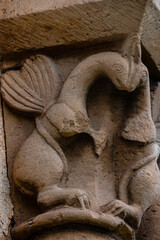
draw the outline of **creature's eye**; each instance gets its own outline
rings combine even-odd
[[[112,68],[114,72],[119,74],[123,72],[124,70],[124,69],[123,65],[122,65],[118,63],[117,63],[113,65]]]

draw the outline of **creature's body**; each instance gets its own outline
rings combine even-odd
[[[36,128],[19,150],[14,162],[13,172],[14,180],[19,189],[25,193],[35,196],[43,208],[52,208],[57,205],[64,204],[77,206],[79,205],[84,208],[89,208],[90,204],[87,193],[80,189],[61,189],[58,184],[67,172],[67,162],[62,150],[69,142],[72,137],[80,133],[87,133],[94,139],[95,151],[99,156],[105,147],[107,139],[106,128],[96,131],[92,128],[91,123],[86,110],[86,97],[91,87],[99,76],[107,76],[113,83],[118,90],[133,91],[138,87],[142,89],[140,98],[136,101],[136,113],[127,120],[126,127],[122,133],[123,138],[132,141],[138,141],[144,143],[148,143],[154,141],[154,126],[151,118],[148,85],[148,73],[146,68],[142,63],[140,57],[140,48],[138,36],[134,36],[126,42],[125,46],[121,53],[109,52],[94,55],[86,59],[77,66],[68,77],[60,94],[60,78],[55,65],[49,58],[42,56],[37,56],[31,60],[27,60],[20,72],[11,71],[5,74],[2,78],[2,93],[5,100],[10,106],[22,111],[29,112],[40,115],[36,117]],[[115,215],[119,215],[123,212],[136,219],[138,225],[143,212],[156,200],[160,192],[160,184],[159,171],[157,171],[154,177],[154,184],[150,183],[148,192],[142,187],[146,181],[147,172],[157,168],[156,162],[159,153],[153,142],[151,148],[151,155],[143,159],[139,160],[128,170],[124,174],[120,182],[119,193],[119,200],[114,201],[106,206],[104,210]],[[138,121],[145,116],[145,121],[144,125],[148,125],[148,132],[142,130],[136,131],[133,127],[138,128]],[[132,204],[129,205],[127,198],[127,188],[129,185],[132,196]],[[133,172],[137,171],[136,177],[132,180]],[[138,187],[137,185],[137,179],[140,179]],[[148,194],[150,199],[147,203]],[[51,98],[54,93],[54,99]]]

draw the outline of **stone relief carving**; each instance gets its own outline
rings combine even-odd
[[[36,55],[25,61],[21,70],[16,70],[9,71],[2,76],[1,81],[1,90],[4,101],[13,109],[31,114],[35,117],[35,129],[29,137],[20,148],[15,158],[13,168],[13,173],[14,181],[19,190],[24,193],[36,198],[43,212],[33,219],[13,228],[12,234],[17,238],[27,238],[37,231],[47,228],[69,223],[82,223],[105,228],[115,233],[125,239],[135,239],[135,230],[139,227],[143,213],[158,199],[160,192],[160,177],[157,162],[159,154],[159,148],[156,142],[155,129],[151,115],[149,83],[149,75],[147,69],[141,60],[141,53],[140,40],[138,35],[134,35],[126,39],[120,52],[104,52],[90,56],[78,64],[70,74],[66,80],[63,86],[61,86],[61,75],[55,62],[47,56],[41,55]],[[102,154],[105,148],[108,143],[109,139],[108,131],[109,127],[104,119],[100,128],[95,131],[88,113],[86,103],[88,94],[91,88],[100,77],[107,77],[106,80],[110,80],[118,91],[127,91],[130,97],[129,109],[124,117],[120,134],[114,142],[114,158],[118,160],[117,170],[121,164],[124,165],[124,169],[118,172],[115,182],[116,196],[114,200],[100,206],[95,210],[88,194],[84,189],[78,188],[64,188],[59,185],[62,181],[67,181],[68,175],[68,162],[63,149],[73,143],[79,134],[84,133],[90,135],[93,140],[95,153],[98,159]],[[123,139],[124,148],[119,148],[119,139]]]

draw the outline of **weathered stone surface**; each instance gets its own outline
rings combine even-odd
[[[0,102],[0,239],[3,240],[9,239],[9,228],[11,221],[12,216],[13,216],[11,199],[10,198],[10,191],[9,184],[7,176],[6,156],[5,142],[4,137],[3,119],[2,116],[2,109],[1,100]]]
[[[66,46],[88,46],[96,43],[109,42],[122,39],[135,32],[140,33],[142,44],[148,56],[149,66],[152,62],[152,69],[151,71],[156,77],[160,75],[157,69],[159,69],[159,54],[158,54],[160,34],[159,29],[160,29],[159,14],[159,1],[147,0],[132,2],[134,1],[123,0],[119,1],[91,0],[80,0],[72,1],[68,0],[58,1],[53,1],[49,0],[45,1],[41,0],[37,2],[37,0],[23,1],[18,0],[10,1],[1,1],[0,8],[0,52],[10,55],[4,56],[4,68],[8,68],[17,65],[17,57],[9,53],[31,50],[39,50],[47,47]]]
[[[88,42],[97,42],[112,41],[116,39],[121,39],[135,32],[139,32],[139,27],[142,20],[146,5],[147,0],[141,0],[134,2],[130,0],[113,1],[99,0],[87,0],[83,1],[81,0],[69,1],[69,0],[57,1],[43,0],[39,1],[35,0],[25,1],[16,0],[8,3],[7,5],[2,1],[0,8],[1,12],[0,17],[0,45],[2,54],[13,52],[19,52],[28,50],[61,45],[67,45]]]
[[[75,1],[70,0],[53,1],[49,0],[9,1],[0,1],[0,52],[3,56],[3,71],[13,68],[2,76],[1,87],[3,98],[9,107],[4,104],[4,114],[7,148],[8,173],[11,185],[11,195],[14,206],[14,227],[12,233],[15,238],[38,239],[46,240],[63,238],[80,240],[83,238],[91,240],[96,239],[121,239],[126,240],[135,239],[134,233],[140,224],[143,213],[158,199],[160,190],[160,181],[159,170],[156,163],[159,152],[156,142],[160,144],[160,114],[159,85],[152,94],[152,108],[153,122],[151,115],[148,70],[141,61],[139,38],[133,36],[125,42],[127,36],[135,32],[141,36],[144,62],[147,63],[152,81],[158,81],[160,64],[159,51],[160,27],[159,14],[160,6],[159,1],[147,0],[130,1],[124,0],[79,0]],[[159,240],[159,233],[155,224],[160,225],[159,208],[159,202],[145,213],[136,240]],[[4,160],[2,166],[2,193],[0,197],[0,202],[4,208],[0,228],[0,238],[6,238],[12,212],[12,206],[8,195],[9,189],[6,174],[6,166]],[[65,224],[75,224],[79,226],[62,231]],[[83,231],[77,229],[89,223],[91,230],[84,226]],[[90,49],[86,46],[102,43]],[[101,234],[105,230],[109,230],[108,235]],[[97,232],[93,231],[97,227],[102,229]],[[1,159],[5,159],[3,148]],[[82,45],[86,49],[82,53]],[[62,225],[61,230],[55,230]]]
[[[36,236],[33,240],[37,240],[41,237],[41,240],[60,240],[64,239],[69,240],[69,239],[76,240],[84,240],[82,239],[89,240],[116,240],[116,238],[111,236],[107,236],[107,234],[103,234],[91,233],[83,232],[83,231],[81,232],[62,232],[61,234],[61,232],[53,234],[52,232],[51,232],[47,234],[45,233],[46,234],[41,234],[40,236]]]
[[[157,201],[160,193],[160,177],[156,162],[159,155],[159,149],[155,141],[155,128],[152,120],[151,113],[149,83],[149,78],[147,69],[141,60],[141,51],[139,35],[133,35],[124,41],[121,48],[117,51],[109,51],[90,55],[82,60],[72,57],[69,70],[67,59],[63,58],[57,62],[45,55],[35,55],[24,61],[21,69],[8,71],[1,77],[1,90],[3,98],[7,105],[17,111],[17,115],[5,107],[6,138],[7,142],[9,173],[12,188],[13,200],[15,207],[15,226],[12,231],[13,237],[27,239],[37,233],[40,240],[40,231],[50,229],[67,224],[87,224],[110,231],[109,237],[116,233],[115,239],[134,240],[135,229],[139,227],[143,213],[153,204]],[[14,191],[16,186],[22,193],[33,197],[41,209],[37,207],[33,211],[30,203],[26,208],[27,214],[23,209],[23,215],[21,214],[22,202],[19,206],[18,194]],[[28,129],[17,130],[16,125],[20,123],[20,115],[24,112],[35,119],[35,128],[25,125]],[[15,138],[14,132],[18,134],[22,131],[20,139],[14,147],[11,139]],[[42,236],[42,240],[50,236]],[[57,234],[52,236],[56,238]]]
[[[125,0],[118,1],[92,0],[80,0],[72,1],[68,0],[58,1],[54,1],[48,0],[44,2],[43,0],[37,1],[38,0],[22,1],[18,0],[14,1],[1,1],[0,8],[0,51],[4,54],[13,52],[17,52],[48,47],[77,44],[87,43],[112,41],[118,39],[123,38],[135,32],[139,33],[141,37],[142,43],[159,70],[159,57],[157,49],[159,49],[160,30],[159,13],[159,1],[147,0],[133,2]]]
[[[151,207],[144,215],[141,225],[137,234],[137,240],[151,240],[149,239],[155,240],[159,240],[160,236],[159,232],[160,220],[160,197],[156,204]],[[151,92],[151,96],[152,112],[153,120],[155,124],[156,128],[156,140],[160,145],[160,84],[158,83],[157,85],[153,86],[153,88]],[[158,164],[160,167],[160,159],[158,159]]]
[[[142,21],[140,25],[140,29],[139,32],[142,40],[142,44],[149,54],[155,65],[152,71],[156,71],[156,67],[159,71],[160,69],[160,57],[159,53],[160,39],[160,1],[158,0],[153,0],[155,1],[149,0],[147,3],[144,13]]]

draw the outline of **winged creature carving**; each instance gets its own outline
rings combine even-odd
[[[62,87],[61,84],[61,76],[58,70],[58,66],[48,57],[41,55],[34,56],[24,62],[22,69],[18,71],[9,71],[2,76],[1,83],[1,90],[3,98],[8,105],[13,108],[20,111],[34,114],[35,118],[36,128],[25,142],[20,148],[14,160],[13,173],[15,183],[20,190],[37,198],[37,202],[45,209],[53,208],[58,205],[65,204],[76,207],[81,206],[83,209],[90,208],[90,203],[88,195],[84,190],[76,188],[60,188],[58,185],[62,178],[66,177],[67,173],[67,161],[62,149],[68,144],[73,136],[82,133],[87,133],[93,138],[96,154],[100,156],[107,142],[107,130],[102,126],[100,130],[96,131],[93,128],[86,109],[86,100],[88,92],[97,79],[101,76],[107,76],[112,82],[118,90],[131,92],[139,87],[139,96],[135,102],[136,110],[126,121],[126,125],[122,132],[122,137],[131,141],[138,141],[145,144],[149,143],[152,145],[151,150],[151,155],[139,160],[127,169],[122,178],[119,185],[119,199],[107,205],[105,210],[114,215],[117,215],[123,212],[137,219],[137,225],[139,225],[142,214],[157,198],[160,192],[159,181],[159,172],[157,169],[154,178],[154,182],[146,194],[143,187],[143,180],[136,188],[140,190],[135,191],[133,186],[130,186],[133,203],[129,205],[127,190],[132,177],[135,171],[138,171],[148,164],[153,163],[150,168],[157,168],[156,161],[160,152],[154,143],[155,135],[155,131],[150,112],[149,89],[148,85],[149,79],[147,69],[141,61],[141,57],[140,40],[138,35],[133,35],[127,39],[122,48],[119,52],[105,52],[93,55],[82,61],[70,74]],[[146,182],[145,171],[139,172],[144,174],[143,178]],[[151,199],[146,203],[143,197]]]

